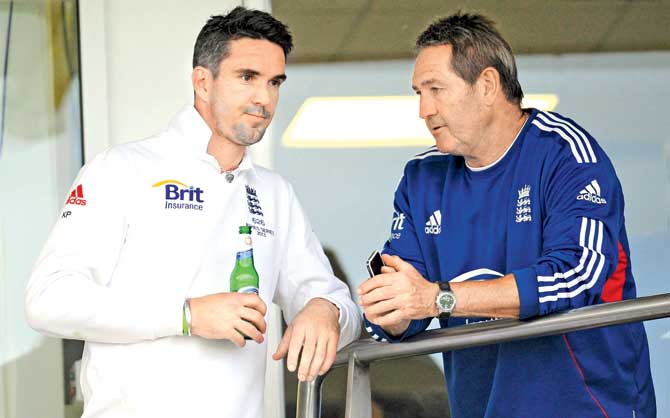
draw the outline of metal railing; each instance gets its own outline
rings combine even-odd
[[[333,367],[348,366],[345,418],[371,418],[371,397],[369,373],[369,364],[374,361],[400,358],[441,352],[575,331],[612,325],[670,317],[670,293],[618,302],[596,305],[525,321],[506,319],[479,323],[453,328],[427,331],[402,343],[396,344],[380,343],[369,338],[361,339],[350,344],[337,354]],[[310,382],[301,382],[298,386],[296,413],[296,418],[319,418],[321,406],[321,386],[326,374]]]

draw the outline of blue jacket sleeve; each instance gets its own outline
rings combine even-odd
[[[383,249],[383,254],[396,255],[413,265],[423,276],[427,277],[425,264],[416,234],[407,193],[407,178],[406,173],[401,180],[395,193],[393,217],[391,227],[391,234]],[[387,333],[379,326],[368,321],[364,316],[366,331],[376,340],[381,341],[400,342],[425,330],[433,318],[428,318],[420,320],[413,320],[406,331],[401,336],[394,336]]]
[[[534,265],[513,271],[519,291],[521,305],[520,316],[525,318],[599,303],[604,284],[617,267],[619,253],[619,237],[623,224],[623,194],[612,165],[602,151],[598,150],[600,157],[597,163],[578,163],[568,151],[557,158],[547,180],[541,183],[540,198],[544,215],[542,229],[543,239],[541,256]]]

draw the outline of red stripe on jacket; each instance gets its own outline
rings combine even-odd
[[[605,302],[621,301],[623,297],[623,290],[626,279],[626,272],[628,264],[628,259],[621,242],[618,242],[618,247],[619,253],[617,266],[614,273],[607,279],[603,288],[601,299]]]

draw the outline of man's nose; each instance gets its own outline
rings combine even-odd
[[[419,113],[420,118],[425,120],[430,117],[435,115],[437,113],[434,101],[424,95],[420,96]]]
[[[270,102],[270,94],[269,87],[265,86],[259,86],[254,89],[254,94],[252,98],[253,103],[258,106],[267,106]]]

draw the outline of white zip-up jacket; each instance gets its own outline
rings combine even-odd
[[[322,296],[340,307],[340,348],[359,335],[360,314],[346,287],[334,274],[289,183],[277,174],[253,164],[247,154],[229,183],[219,169],[217,161],[205,151],[212,132],[192,105],[179,111],[165,132],[142,141],[116,146],[95,158],[81,170],[61,214],[35,266],[26,291],[26,314],[31,327],[51,336],[85,340],[81,379],[85,405],[84,418],[122,417],[261,418],[263,409],[263,393],[267,344],[250,341],[241,349],[228,340],[212,340],[182,336],[182,306],[186,298],[229,291],[229,277],[234,265],[239,225],[252,224],[255,266],[260,276],[260,296],[266,303],[277,302],[289,323],[310,299]]]

